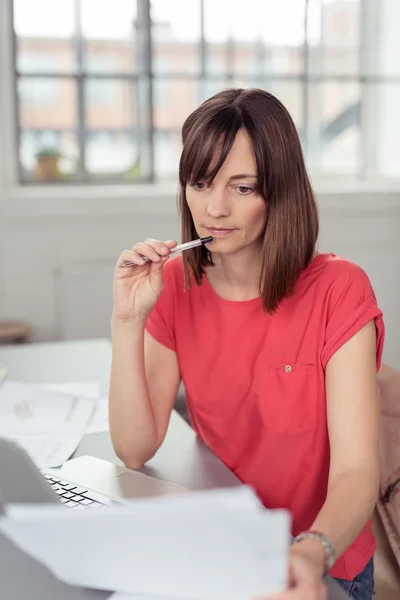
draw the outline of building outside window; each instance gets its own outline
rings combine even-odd
[[[291,112],[299,132],[310,172],[321,178],[343,177],[356,180],[370,178],[399,178],[400,164],[396,158],[400,126],[398,107],[400,100],[400,40],[395,25],[400,19],[400,2],[396,0],[214,0],[42,0],[13,0],[13,20],[15,36],[15,91],[18,134],[18,164],[21,184],[35,183],[150,182],[176,180],[180,146],[180,129],[185,118],[203,99],[229,86],[259,87],[277,95]],[[41,168],[46,160],[57,166],[52,171]]]

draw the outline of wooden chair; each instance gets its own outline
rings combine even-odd
[[[379,501],[373,519],[374,531],[377,541],[377,549],[375,555],[375,593],[374,600],[400,600],[400,569],[399,560],[400,556],[398,552],[396,557],[388,536],[388,529],[390,525],[386,519],[386,525],[382,520],[380,513],[385,517],[383,506]],[[391,428],[391,433],[398,437],[400,444],[400,372],[383,364],[378,374],[378,381],[380,394],[381,418],[381,427],[385,431],[384,435],[388,436],[388,423]],[[381,447],[381,470],[385,473],[385,451],[387,452],[387,443]],[[391,456],[395,459],[400,455],[395,444],[395,456],[391,450]],[[391,420],[391,412],[388,407],[395,408]],[[384,419],[389,419],[386,425]]]
[[[375,578],[375,591],[374,600],[400,600],[400,569],[389,544],[387,536],[377,511],[375,511],[373,518],[373,529],[377,542],[377,549],[374,556]]]

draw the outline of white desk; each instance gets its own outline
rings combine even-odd
[[[0,363],[8,367],[10,379],[31,383],[94,382],[100,383],[102,396],[108,394],[111,358],[111,345],[109,340],[85,340],[83,341],[20,345],[22,346],[0,346]],[[145,473],[195,489],[202,489],[237,485],[238,481],[236,477],[214,454],[199,441],[190,426],[174,411],[170,423],[165,441],[155,457],[141,470]],[[108,594],[73,588],[59,583],[39,566],[30,563],[16,551],[14,566],[20,561],[24,566],[24,572],[31,571],[36,583],[40,580],[40,584],[47,587],[47,597],[42,589],[38,589],[37,595],[33,592],[34,586],[30,584],[26,586],[26,595],[8,595],[7,600],[39,599],[76,600],[106,598]],[[74,456],[90,454],[116,463],[120,463],[113,450],[109,433],[85,435]],[[328,582],[329,590],[329,600],[344,600],[348,597],[331,578]],[[9,577],[10,587],[18,574],[11,569],[1,569],[4,557],[0,556],[0,589],[4,586],[5,578]],[[19,580],[20,590],[24,584]]]

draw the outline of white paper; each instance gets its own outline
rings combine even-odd
[[[98,398],[100,395],[100,386],[97,382],[69,383],[50,383],[32,384],[36,387],[53,391],[64,393],[71,394],[75,396],[85,396],[93,398]]]
[[[189,493],[183,495],[138,499],[127,505],[83,511],[66,510],[62,505],[12,505],[7,507],[7,514],[0,518],[0,530],[22,549],[50,568],[57,577],[71,584],[132,594],[191,600],[247,600],[252,596],[281,590],[285,587],[289,536],[289,515],[284,511],[266,511],[249,488],[242,487]]]
[[[73,453],[79,444],[94,410],[95,399],[85,396],[79,397],[72,394],[46,389],[42,389],[36,386],[9,381],[5,381],[0,388],[0,436],[16,441],[25,448],[39,468],[57,467],[63,464]]]
[[[100,384],[93,382],[88,383],[72,383],[50,384],[37,384],[39,388],[49,389],[66,393],[71,393],[78,396],[86,396],[96,398],[96,401],[92,415],[86,428],[85,433],[97,433],[109,431],[108,408],[108,397],[100,397]]]
[[[91,418],[86,428],[85,433],[97,433],[109,431],[108,406],[108,397],[96,399],[93,413]]]
[[[157,596],[146,594],[136,594],[130,593],[116,592],[110,596],[108,600],[179,600],[171,597],[163,596]]]
[[[53,468],[61,466],[71,457],[77,448],[82,438],[81,434],[71,434],[63,436],[28,436],[8,437],[23,447],[35,463],[40,469]]]

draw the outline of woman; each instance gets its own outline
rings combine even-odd
[[[367,276],[358,266],[331,254],[317,254],[318,213],[295,126],[284,106],[273,96],[261,90],[230,89],[211,97],[188,117],[182,131],[183,145],[179,175],[183,241],[212,236],[213,242],[174,258],[168,257],[176,242],[148,239],[121,253],[115,269],[112,327],[113,356],[110,395],[110,428],[115,451],[128,467],[139,468],[154,455],[164,438],[180,381],[184,381],[192,424],[197,434],[242,481],[252,485],[267,508],[284,507],[292,512],[295,541],[290,550],[292,574],[301,560],[315,584],[328,570],[356,600],[372,598],[374,540],[369,521],[376,500],[378,485],[378,428],[376,371],[381,359],[384,334],[383,319]],[[294,577],[293,598],[301,598],[302,578]],[[132,268],[120,268],[126,259],[135,262]]]

